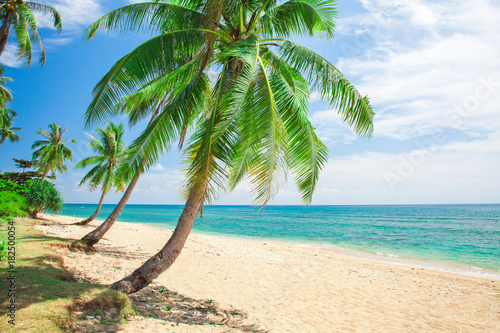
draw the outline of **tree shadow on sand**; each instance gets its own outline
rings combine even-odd
[[[247,314],[237,309],[224,309],[211,300],[203,300],[190,298],[169,290],[159,284],[154,284],[136,293],[129,296],[136,311],[143,316],[155,318],[178,324],[181,323],[192,325],[218,325],[239,330],[243,332],[251,332],[262,333],[267,331],[259,328],[256,324],[247,323]]]

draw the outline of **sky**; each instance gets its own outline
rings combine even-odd
[[[321,174],[312,205],[385,204],[451,204],[500,202],[500,55],[500,2],[484,0],[414,1],[396,0],[339,0],[336,38],[332,41],[299,38],[295,40],[315,51],[339,68],[363,95],[368,95],[375,110],[374,133],[371,139],[361,139],[341,120],[335,111],[312,93],[309,116],[318,134],[330,151],[330,157]],[[73,151],[73,161],[68,163],[68,173],[57,176],[55,182],[67,203],[98,203],[100,192],[77,186],[87,170],[74,170],[74,165],[83,158],[92,155],[86,145],[90,131],[83,129],[82,117],[92,98],[92,89],[117,60],[146,40],[148,36],[117,36],[100,33],[90,42],[81,42],[81,33],[90,23],[111,10],[133,2],[113,0],[47,0],[41,2],[55,7],[62,15],[63,31],[59,36],[45,17],[39,17],[39,30],[47,52],[47,61],[42,68],[34,61],[29,69],[15,60],[13,44],[9,44],[0,62],[8,66],[4,75],[16,80],[7,84],[15,99],[8,106],[18,112],[14,125],[22,128],[20,143],[6,143],[0,147],[0,171],[16,171],[12,158],[31,159],[31,143],[40,138],[35,132],[53,122],[69,128],[66,137],[77,139],[77,145],[68,145]],[[136,204],[182,204],[179,188],[183,182],[179,152],[174,150],[165,154],[150,171],[142,176],[129,202]],[[253,201],[250,184],[244,181],[231,193],[222,192],[215,204],[250,205]],[[291,175],[288,182],[270,204],[279,205],[302,204]],[[129,144],[147,124],[141,123],[133,128],[126,128],[125,141]],[[104,203],[117,203],[122,193],[109,193]]]

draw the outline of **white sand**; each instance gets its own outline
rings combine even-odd
[[[156,281],[179,294],[196,299],[210,299],[223,306],[241,310],[249,315],[245,322],[273,332],[500,332],[500,280],[460,275],[441,271],[391,264],[314,249],[267,241],[259,241],[195,234],[190,235],[182,254],[171,268],[162,274]],[[172,232],[143,225],[117,222],[96,247],[100,251],[92,255],[69,253],[64,256],[66,268],[70,271],[99,283],[109,284],[129,274],[164,245]],[[140,328],[152,332],[240,332],[223,326],[166,326],[158,321],[146,320],[139,323],[122,325],[122,331],[132,332]],[[46,234],[78,239],[90,231],[93,227],[68,225],[77,220],[70,217],[44,215],[48,219],[62,224],[39,226]],[[96,227],[100,222],[94,221],[91,226]]]

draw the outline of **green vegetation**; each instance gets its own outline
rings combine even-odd
[[[26,202],[32,211],[31,217],[37,218],[38,212],[42,211],[59,212],[62,210],[63,200],[59,191],[55,187],[54,185],[45,180],[40,180],[36,179],[28,181],[25,185],[26,195]]]
[[[0,18],[1,22],[0,33],[0,56],[4,52],[9,36],[11,29],[15,31],[14,36],[17,42],[18,48],[17,54],[28,66],[31,64],[33,49],[32,44],[36,44],[40,51],[39,62],[43,66],[46,56],[44,47],[37,29],[37,21],[34,13],[38,13],[52,18],[54,27],[60,32],[62,28],[60,15],[55,9],[49,6],[34,2],[19,0],[4,0],[0,7]]]
[[[41,128],[37,133],[45,137],[47,140],[36,140],[32,146],[32,149],[38,148],[32,155],[34,160],[38,160],[38,172],[43,172],[42,180],[46,178],[49,172],[51,170],[54,177],[57,170],[62,173],[68,170],[64,163],[67,160],[72,161],[72,151],[64,144],[69,141],[76,145],[75,139],[67,139],[63,140],[63,137],[67,130],[68,126],[63,129],[55,123],[49,124],[50,131],[47,131]]]
[[[128,115],[134,122],[147,116],[155,109],[154,119],[132,145],[129,162],[136,174],[146,171],[177,142],[181,148],[188,133],[192,134],[184,151],[186,180],[183,192],[186,204],[172,237],[165,247],[130,276],[111,286],[129,293],[141,289],[172,264],[180,252],[190,232],[197,212],[206,204],[210,204],[220,190],[233,190],[245,176],[250,180],[258,204],[266,205],[276,194],[291,172],[305,204],[310,204],[319,174],[328,158],[328,149],[320,140],[307,116],[310,93],[316,92],[337,111],[342,119],[359,135],[369,137],[373,130],[373,111],[367,97],[362,95],[337,68],[315,52],[287,39],[296,36],[313,36],[330,40],[333,36],[337,12],[334,1],[294,0],[284,2],[270,1],[175,1],[169,2],[155,2],[133,4],[110,12],[90,26],[84,34],[90,40],[98,30],[117,33],[150,32],[156,35],[119,60],[94,88],[92,101],[85,115],[85,124],[89,126],[115,116],[117,111]],[[99,241],[86,236],[84,240],[90,244]],[[101,238],[109,225],[99,233]],[[214,78],[213,69],[220,70]]]
[[[88,181],[91,192],[101,184],[102,190],[101,196],[96,212],[88,218],[79,223],[83,225],[89,223],[96,218],[101,208],[105,195],[114,187],[118,191],[124,191],[128,178],[124,172],[118,172],[126,155],[124,149],[125,145],[122,138],[124,133],[122,124],[109,123],[105,130],[97,128],[98,139],[94,137],[90,136],[91,140],[87,145],[98,155],[87,157],[76,164],[75,169],[79,169],[84,168],[90,165],[95,165],[84,177],[80,182],[79,187]]]
[[[21,195],[17,193],[9,191],[0,191],[0,217],[8,216],[12,217],[27,216],[26,208],[27,206],[26,199]]]
[[[6,172],[0,175],[0,191],[1,189],[1,180],[10,182],[11,184],[14,183],[21,186],[28,180],[42,178],[42,173],[35,171],[26,171],[27,168],[31,168],[37,165],[38,161],[37,160],[27,161],[27,160],[12,158],[16,163],[16,167],[23,169],[23,172]],[[52,178],[51,176],[47,178]]]
[[[53,252],[54,247],[67,248],[70,242],[64,239],[45,237],[33,228],[33,221],[28,219],[17,219],[13,225],[16,229],[16,260],[15,264],[16,272],[16,326],[8,324],[9,317],[7,311],[9,300],[4,294],[1,298],[0,311],[1,332],[16,332],[20,329],[31,332],[66,332],[75,330],[75,311],[82,311],[88,315],[94,315],[100,312],[117,312],[117,317],[113,319],[114,323],[124,320],[135,314],[130,301],[125,295],[109,289],[105,286],[88,283],[76,283],[72,275],[64,269],[62,258]],[[6,262],[2,261],[0,265],[0,290],[4,291],[9,290]],[[0,237],[5,238],[5,229],[2,225]]]
[[[4,144],[6,140],[13,142],[18,142],[21,138],[13,131],[18,131],[22,128],[12,126],[13,121],[17,117],[17,113],[13,110],[6,107],[5,101],[0,100],[0,145]]]

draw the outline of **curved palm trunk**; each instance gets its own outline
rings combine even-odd
[[[97,228],[83,237],[81,240],[87,244],[87,247],[91,247],[99,241],[104,235],[112,226],[119,216],[129,199],[140,177],[141,173],[142,172],[138,172],[136,176],[132,180],[118,204],[113,211],[103,223]],[[148,126],[151,124],[158,114],[160,109],[159,105],[155,112],[152,116],[148,124]]]
[[[9,35],[10,29],[10,18],[12,14],[10,10],[7,15],[3,20],[2,24],[0,28],[0,54],[1,56],[6,47]]]
[[[42,178],[41,180],[43,180],[41,181],[45,180],[50,170],[49,165],[48,163],[47,165]]]
[[[172,265],[180,254],[191,231],[195,219],[202,203],[203,199],[200,195],[196,196],[191,194],[187,200],[177,225],[172,235],[164,247],[130,275],[110,285],[109,288],[119,290],[124,293],[129,294],[137,291],[147,286],[158,276]]]
[[[140,173],[136,176],[135,176],[129,185],[123,196],[113,211],[103,223],[97,228],[83,237],[82,241],[86,242],[87,246],[90,247],[97,243],[112,226],[119,216],[129,199],[140,177]]]
[[[88,218],[75,224],[78,225],[87,225],[97,217],[101,209],[105,195],[105,191],[103,190],[98,206],[95,212]]]

